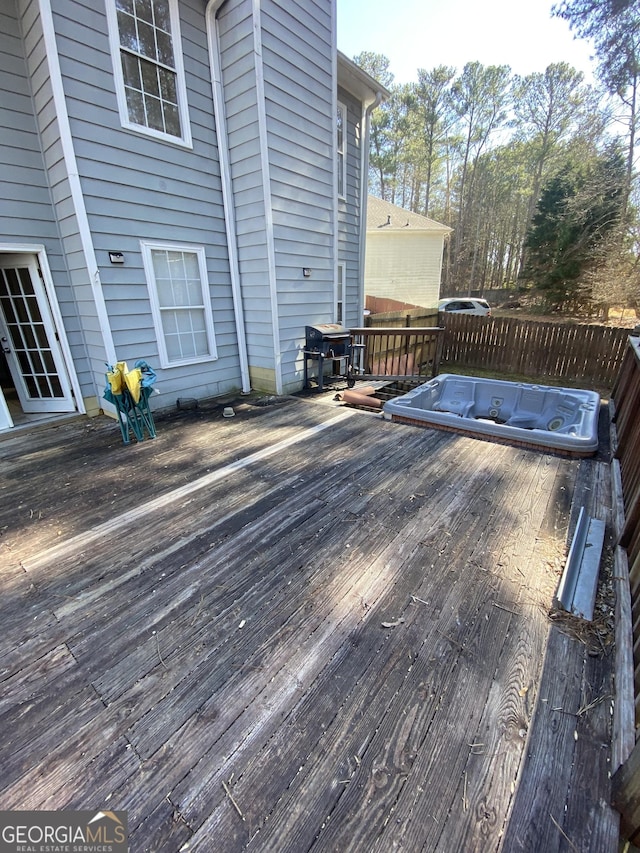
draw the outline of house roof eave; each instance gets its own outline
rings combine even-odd
[[[364,103],[375,99],[384,100],[390,96],[390,91],[377,81],[340,51],[337,51],[338,65],[338,85],[357,97]]]

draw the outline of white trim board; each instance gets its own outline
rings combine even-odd
[[[92,291],[107,362],[116,363],[116,353],[101,285],[100,276],[80,180],[67,108],[57,47],[55,30],[50,0],[39,0],[39,6],[48,67],[66,172],[70,190],[89,281]],[[96,389],[100,397],[98,378],[94,377],[96,381]]]

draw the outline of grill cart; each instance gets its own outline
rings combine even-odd
[[[309,362],[317,362],[317,371],[316,378],[318,391],[322,391],[325,379],[330,381],[341,378],[346,379],[348,387],[353,387],[355,380],[353,373],[353,363],[352,359],[353,347],[350,330],[339,324],[306,325],[306,339],[304,353],[304,388],[311,388],[309,366]],[[332,366],[332,373],[325,375],[325,364],[328,360]]]

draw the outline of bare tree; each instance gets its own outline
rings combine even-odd
[[[418,83],[415,90],[415,108],[417,116],[418,132],[420,136],[424,153],[425,175],[424,203],[421,212],[429,217],[432,187],[436,169],[442,158],[442,149],[455,119],[452,109],[451,85],[456,72],[454,67],[438,66],[432,70],[418,69]]]
[[[469,235],[466,220],[466,209],[473,197],[473,178],[477,161],[487,146],[492,133],[505,124],[510,104],[510,70],[508,66],[484,66],[477,62],[466,63],[461,75],[454,83],[452,93],[458,114],[465,129],[458,188],[458,209],[455,223],[454,244],[455,263],[454,274],[459,284],[463,277],[467,277],[467,289],[470,293],[473,284],[466,261],[472,249],[474,237]],[[466,276],[463,271],[466,264]]]

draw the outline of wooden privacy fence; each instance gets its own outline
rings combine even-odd
[[[439,325],[439,315],[437,309],[413,308],[402,309],[367,315],[365,318],[365,326],[368,328],[377,328],[418,327],[422,328],[431,327],[435,327]]]
[[[576,325],[521,320],[516,318],[498,318],[459,314],[440,314],[440,321],[445,328],[441,354],[442,363],[471,368],[484,369],[517,374],[538,379],[547,377],[611,388],[620,369],[629,334],[628,330],[594,325]]]
[[[637,845],[640,838],[640,742],[635,743],[635,733],[640,722],[640,338],[628,338],[621,369],[612,392],[612,447],[614,455],[612,463],[612,480],[614,488],[614,531],[618,540],[614,556],[614,582],[616,590],[616,698],[614,712],[614,737],[612,755],[612,802],[621,813],[621,835]]]
[[[393,379],[434,376],[438,370],[440,346],[444,330],[438,327],[415,327],[413,328],[354,328],[350,330],[354,343],[354,356],[355,374],[363,378],[376,379],[386,378]]]

